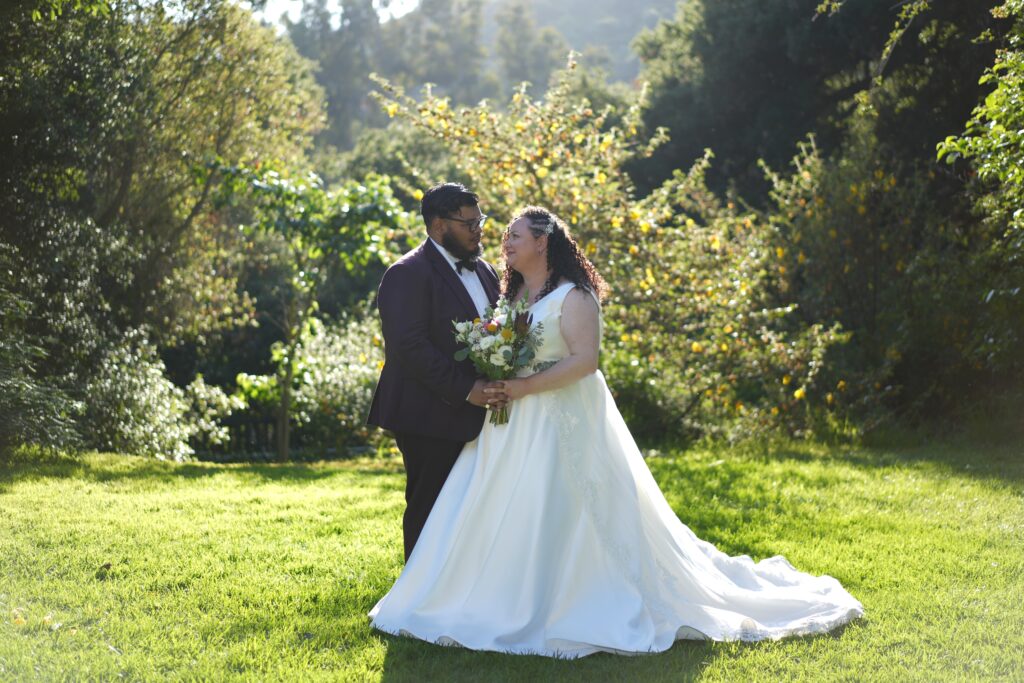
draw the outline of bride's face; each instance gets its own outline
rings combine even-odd
[[[517,220],[510,224],[503,237],[503,253],[507,266],[521,273],[528,271],[539,265],[546,266],[546,241],[545,237],[537,238],[529,228],[529,220],[524,217]]]

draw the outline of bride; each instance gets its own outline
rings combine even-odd
[[[511,404],[509,424],[495,427],[487,421],[477,439],[465,445],[436,502],[401,576],[368,615],[378,630],[471,649],[574,658],[598,652],[631,653],[665,651],[678,639],[757,640],[825,632],[861,616],[864,608],[833,577],[802,574],[780,555],[755,563],[747,556],[730,557],[696,536],[675,515],[657,485],[617,409],[597,365],[601,330],[600,303],[608,287],[579,249],[562,221],[543,208],[527,207],[509,225],[502,241],[506,265],[502,292],[511,299],[536,292],[530,303],[535,324],[543,325],[535,366],[503,384]]]

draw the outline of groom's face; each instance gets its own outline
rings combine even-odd
[[[461,207],[458,213],[446,218],[437,219],[441,226],[441,244],[454,256],[459,259],[470,259],[479,257],[482,252],[482,229],[478,224],[482,214],[478,205]]]

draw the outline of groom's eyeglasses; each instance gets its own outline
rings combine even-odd
[[[471,231],[482,230],[489,217],[488,215],[481,215],[480,217],[472,219],[465,219],[450,217],[446,217],[446,219],[464,224]]]

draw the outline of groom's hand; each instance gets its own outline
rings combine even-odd
[[[490,408],[501,408],[507,401],[502,390],[502,384],[499,382],[493,382],[482,379],[478,379],[474,384],[469,396],[467,399],[471,404],[481,407]]]
[[[485,385],[484,392],[488,399],[491,408],[497,410],[506,407],[510,400],[505,390],[503,382],[499,381],[491,381]]]

